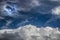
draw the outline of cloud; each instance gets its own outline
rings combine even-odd
[[[23,11],[29,10],[33,7],[40,6],[40,4],[39,0],[7,0],[0,3],[5,5],[9,4],[7,5],[15,5],[17,7],[16,10],[25,10]]]
[[[20,9],[24,11],[27,11],[32,10],[30,9],[38,6],[40,6],[40,1],[38,0],[19,0],[18,2],[18,6],[20,6]],[[19,8],[18,7],[18,9],[19,9]]]
[[[49,0],[52,1],[60,1],[60,0]]]
[[[58,28],[45,27],[37,28],[36,26],[32,25],[25,25],[27,26],[20,27],[16,29],[4,29],[0,30],[0,40],[60,40],[60,30],[59,32]]]
[[[22,12],[29,11],[33,8],[39,6],[40,6],[40,2],[37,0],[7,0],[5,1],[6,0],[0,2],[0,10],[1,14],[0,15],[5,16],[15,17],[19,17],[22,16],[23,18],[23,15],[19,15],[21,14],[17,11],[24,11]]]
[[[52,14],[56,15],[60,15],[60,6],[59,6],[57,7],[56,7],[52,9]]]

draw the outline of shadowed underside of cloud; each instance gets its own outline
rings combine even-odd
[[[60,40],[60,30],[59,32],[58,28],[45,27],[43,28],[44,27],[40,28],[35,27],[37,26],[31,25],[26,25],[26,26],[15,29],[6,29],[0,30],[0,40]]]

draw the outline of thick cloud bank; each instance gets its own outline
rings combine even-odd
[[[43,28],[37,28],[36,26],[30,25],[26,25],[26,26],[15,29],[6,29],[0,30],[0,40],[60,40],[60,30],[59,32],[58,28],[44,27],[46,28],[41,27]]]

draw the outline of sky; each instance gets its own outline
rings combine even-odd
[[[29,24],[34,25],[38,27],[40,27],[44,26],[44,27],[48,26],[55,27],[59,27],[60,29],[60,24],[59,26],[60,22],[60,1],[58,0],[0,0],[0,29],[5,29],[5,28],[9,29],[7,28],[11,29],[10,28],[14,29],[19,27],[20,26],[28,25]]]
[[[60,0],[0,0],[0,40],[60,40]]]

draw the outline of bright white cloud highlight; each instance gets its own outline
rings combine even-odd
[[[52,14],[59,15],[60,15],[60,6],[56,7],[53,9],[52,10]]]
[[[27,26],[16,28],[18,29],[6,29],[0,30],[0,40],[60,40],[60,30],[59,32],[58,28],[54,28],[48,27],[37,28],[36,26],[30,25],[25,25]]]

